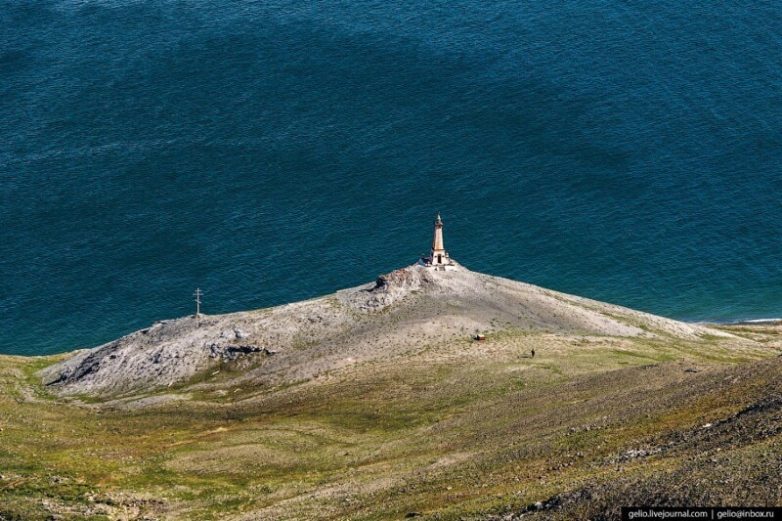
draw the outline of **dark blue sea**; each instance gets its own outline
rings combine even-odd
[[[433,213],[444,215],[446,246],[454,258],[469,268],[680,319],[724,321],[782,316],[782,5],[777,2],[663,1],[383,1],[319,2],[283,1],[0,0],[0,353],[43,354],[93,346],[158,320],[192,313],[192,290],[201,287],[207,314],[257,308],[313,297],[372,280],[380,273],[413,263],[430,245]]]

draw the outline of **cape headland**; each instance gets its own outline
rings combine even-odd
[[[50,357],[0,357],[0,519],[398,519],[405,518],[482,520],[616,518],[622,505],[779,504],[782,437],[782,338],[779,324],[710,325],[686,323],[471,271],[452,258],[444,248],[442,219],[437,215],[430,255],[366,284],[310,300],[261,310],[165,320],[96,348]]]
[[[311,378],[352,364],[414,356],[435,346],[447,351],[449,346],[464,350],[473,337],[518,331],[556,335],[584,335],[657,339],[670,336],[691,340],[706,337],[729,337],[725,332],[702,325],[687,324],[506,279],[473,272],[453,261],[444,246],[443,219],[436,215],[431,250],[415,264],[378,277],[376,281],[319,298],[262,310],[213,316],[201,315],[163,321],[107,344],[77,354],[42,371],[43,384],[62,395],[87,394],[94,396],[118,395],[180,385],[229,363],[242,370],[240,380],[247,383],[276,384]]]

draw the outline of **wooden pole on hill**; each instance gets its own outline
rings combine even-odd
[[[200,306],[202,302],[201,299],[203,292],[199,289],[201,288],[196,288],[196,289],[193,296],[195,297],[196,309],[195,317],[196,319],[200,318],[201,315],[200,310]]]

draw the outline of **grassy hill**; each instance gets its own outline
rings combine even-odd
[[[268,310],[168,322],[92,350],[65,356],[42,358],[0,357],[0,519],[404,519],[611,519],[628,504],[782,504],[782,369],[780,325],[707,327],[682,323],[467,271],[433,272],[412,267],[392,273],[375,283],[314,300]],[[486,334],[486,341],[472,341],[475,330]]]

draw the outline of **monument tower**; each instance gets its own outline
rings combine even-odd
[[[431,252],[426,264],[433,267],[444,267],[452,264],[448,254],[444,247],[443,232],[443,222],[439,213],[438,213],[434,222],[434,233]]]

